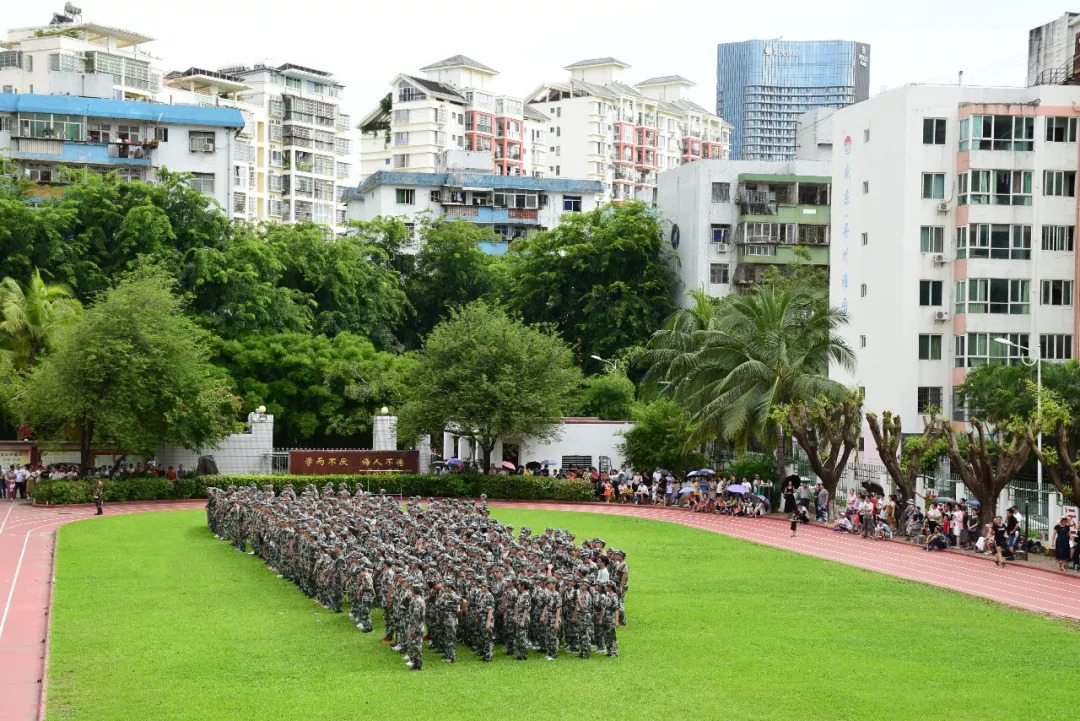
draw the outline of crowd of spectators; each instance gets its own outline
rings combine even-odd
[[[33,486],[38,480],[55,479],[98,478],[163,477],[169,480],[176,480],[191,473],[182,465],[166,467],[151,461],[146,463],[127,464],[123,463],[116,467],[105,465],[91,469],[89,473],[80,474],[81,467],[77,464],[36,464],[10,465],[6,471],[0,468],[4,482],[0,484],[0,497],[13,502],[16,498],[25,499],[32,496]]]

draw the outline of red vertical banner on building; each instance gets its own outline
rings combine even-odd
[[[419,450],[392,451],[320,450],[290,450],[290,473],[296,475],[364,474],[387,473],[419,473]]]

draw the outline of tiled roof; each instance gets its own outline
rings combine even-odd
[[[647,79],[636,84],[639,88],[641,86],[656,85],[678,83],[691,85],[695,85],[692,81],[680,75],[669,75],[665,76],[658,76]]]
[[[580,68],[604,65],[614,64],[629,68],[628,64],[613,57],[605,57],[588,59],[579,61],[565,67],[566,70]]]
[[[524,104],[524,117],[542,121],[546,121],[550,119],[547,115],[539,111],[532,104]]]
[[[466,99],[456,89],[449,85],[442,83],[412,76],[403,76],[411,82],[431,92],[459,99],[463,101]]]
[[[499,72],[492,68],[461,54],[458,54],[432,64],[420,69],[423,71],[464,66],[492,73]]]

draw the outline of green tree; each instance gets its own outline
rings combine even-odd
[[[923,422],[924,427],[921,435],[904,436],[900,415],[885,410],[879,419],[876,413],[866,413],[865,416],[880,458],[901,494],[902,505],[915,498],[917,479],[923,469],[924,458],[937,458],[946,452],[947,446],[941,437],[939,423],[936,413],[931,413]]]
[[[447,428],[455,428],[475,439],[484,452],[483,465],[489,467],[491,454],[497,439],[552,438],[558,434],[558,423],[581,376],[573,366],[571,350],[546,328],[530,326],[508,316],[502,309],[477,301],[461,309],[451,311],[448,319],[437,325],[428,337],[419,356],[419,366],[412,376],[409,399],[401,413],[401,424],[406,434],[440,433]]]
[[[355,446],[362,442],[360,435],[369,430],[375,410],[383,406],[395,408],[403,404],[405,387],[410,384],[417,363],[411,358],[378,351],[367,339],[345,332],[331,338],[301,333],[250,335],[241,339],[221,342],[215,358],[234,380],[237,393],[248,408],[264,405],[275,418],[275,443],[280,446]]]
[[[655,338],[643,362],[660,365],[660,370],[650,372],[649,381],[658,385],[664,383],[677,402],[690,412],[698,440],[721,436],[742,445],[754,435],[765,444],[775,443],[778,469],[786,469],[786,437],[782,425],[770,419],[774,407],[812,401],[822,395],[839,401],[846,389],[827,377],[830,361],[851,369],[855,354],[835,331],[847,319],[838,309],[816,310],[809,295],[799,290],[777,289],[762,285],[749,294],[728,296],[717,312],[705,307],[695,309],[694,316],[686,315],[685,328]]]
[[[73,438],[80,443],[82,471],[89,470],[94,446],[117,447],[127,454],[152,455],[163,442],[195,450],[214,445],[238,427],[234,419],[236,398],[229,391],[228,380],[209,361],[208,335],[183,313],[180,299],[173,291],[173,281],[158,267],[142,267],[125,276],[116,287],[108,291],[75,322],[63,328],[57,335],[54,350],[39,362],[13,403],[42,440]]]
[[[415,266],[408,279],[407,291],[415,319],[405,330],[410,337],[406,345],[415,346],[417,340],[424,338],[437,323],[446,318],[451,309],[465,306],[476,300],[490,297],[496,291],[496,278],[492,270],[494,257],[487,254],[478,246],[482,242],[492,242],[500,238],[493,231],[462,220],[440,221],[423,224],[420,232],[422,243],[415,257]]]
[[[625,420],[630,418],[634,408],[635,386],[622,372],[609,372],[585,378],[573,399],[568,413],[575,416],[594,417],[606,420]]]
[[[774,414],[774,419],[793,435],[806,454],[811,467],[828,492],[830,499],[834,499],[839,479],[843,476],[850,456],[857,448],[860,435],[863,397],[861,391],[847,391],[842,399],[836,400],[823,396],[814,399],[778,406]],[[830,519],[832,515],[832,502],[828,510]]]
[[[692,469],[702,467],[706,461],[703,455],[693,450],[693,430],[689,414],[668,398],[659,398],[647,403],[639,403],[631,414],[636,425],[620,434],[624,437],[618,448],[624,459],[632,468],[643,473],[649,473],[658,468],[669,470],[676,476],[680,476]]]
[[[25,371],[32,370],[41,353],[52,349],[61,330],[78,317],[82,310],[81,304],[73,298],[71,290],[64,284],[46,283],[41,277],[40,271],[35,269],[25,287],[9,277],[0,282],[0,340],[13,354],[16,367]]]
[[[664,242],[657,214],[641,202],[616,206],[610,205],[585,213],[565,214],[557,227],[515,241],[506,255],[507,285],[505,295],[509,309],[520,314],[526,321],[552,323],[576,352],[582,364],[600,371],[600,363],[589,360],[593,354],[607,359],[624,348],[643,344],[674,309],[672,294],[674,286],[670,247]]]

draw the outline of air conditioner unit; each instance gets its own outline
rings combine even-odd
[[[210,141],[205,141],[198,145],[198,150],[201,152],[211,153],[215,152],[215,146],[214,142]]]
[[[949,311],[936,311],[934,314],[934,320],[941,322],[947,321],[949,318]]]
[[[718,253],[726,253],[730,251],[731,247],[729,243],[723,242],[717,242],[712,244]]]
[[[933,254],[932,258],[934,265],[939,266],[946,264],[947,260],[946,255],[938,253],[940,254]]]
[[[948,201],[940,201],[936,206],[937,211],[942,212],[948,212],[949,208],[949,204]]]

